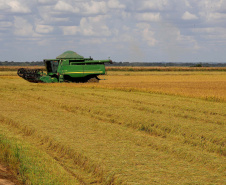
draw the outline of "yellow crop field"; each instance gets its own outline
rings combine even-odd
[[[134,72],[114,71],[109,71],[107,77],[101,77],[107,79],[98,84],[75,84],[75,86],[82,87],[95,87],[109,89],[115,89],[127,91],[134,91],[154,93],[161,94],[167,94],[207,99],[217,101],[226,101],[226,72],[207,72],[201,71],[177,72],[142,72],[138,71]]]
[[[226,152],[225,148],[226,136],[226,72],[222,71],[109,71],[98,84],[92,83],[57,83],[53,84],[37,83],[30,83],[17,76],[15,71],[0,71],[0,150],[0,159],[12,168],[24,184],[142,184],[226,184]]]

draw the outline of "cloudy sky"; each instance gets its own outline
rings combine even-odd
[[[95,59],[105,59],[109,57],[114,61],[118,62],[123,61],[136,62],[134,61],[147,62],[226,62],[226,0],[117,0],[10,0],[0,0],[0,61],[40,61],[45,58],[53,58],[68,50],[72,50],[86,57],[92,56]]]

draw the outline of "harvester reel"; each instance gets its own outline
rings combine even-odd
[[[20,70],[19,68],[17,72],[18,76],[19,76],[26,80],[30,82],[38,83],[39,82],[43,82],[41,81],[40,81],[40,77],[43,72],[41,69],[30,69],[20,68]]]

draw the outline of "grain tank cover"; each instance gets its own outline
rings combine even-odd
[[[55,58],[58,59],[84,59],[84,57],[80,55],[73,51],[67,51],[57,57]]]

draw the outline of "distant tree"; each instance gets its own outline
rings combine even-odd
[[[193,67],[203,67],[202,63],[199,63],[192,66]]]

